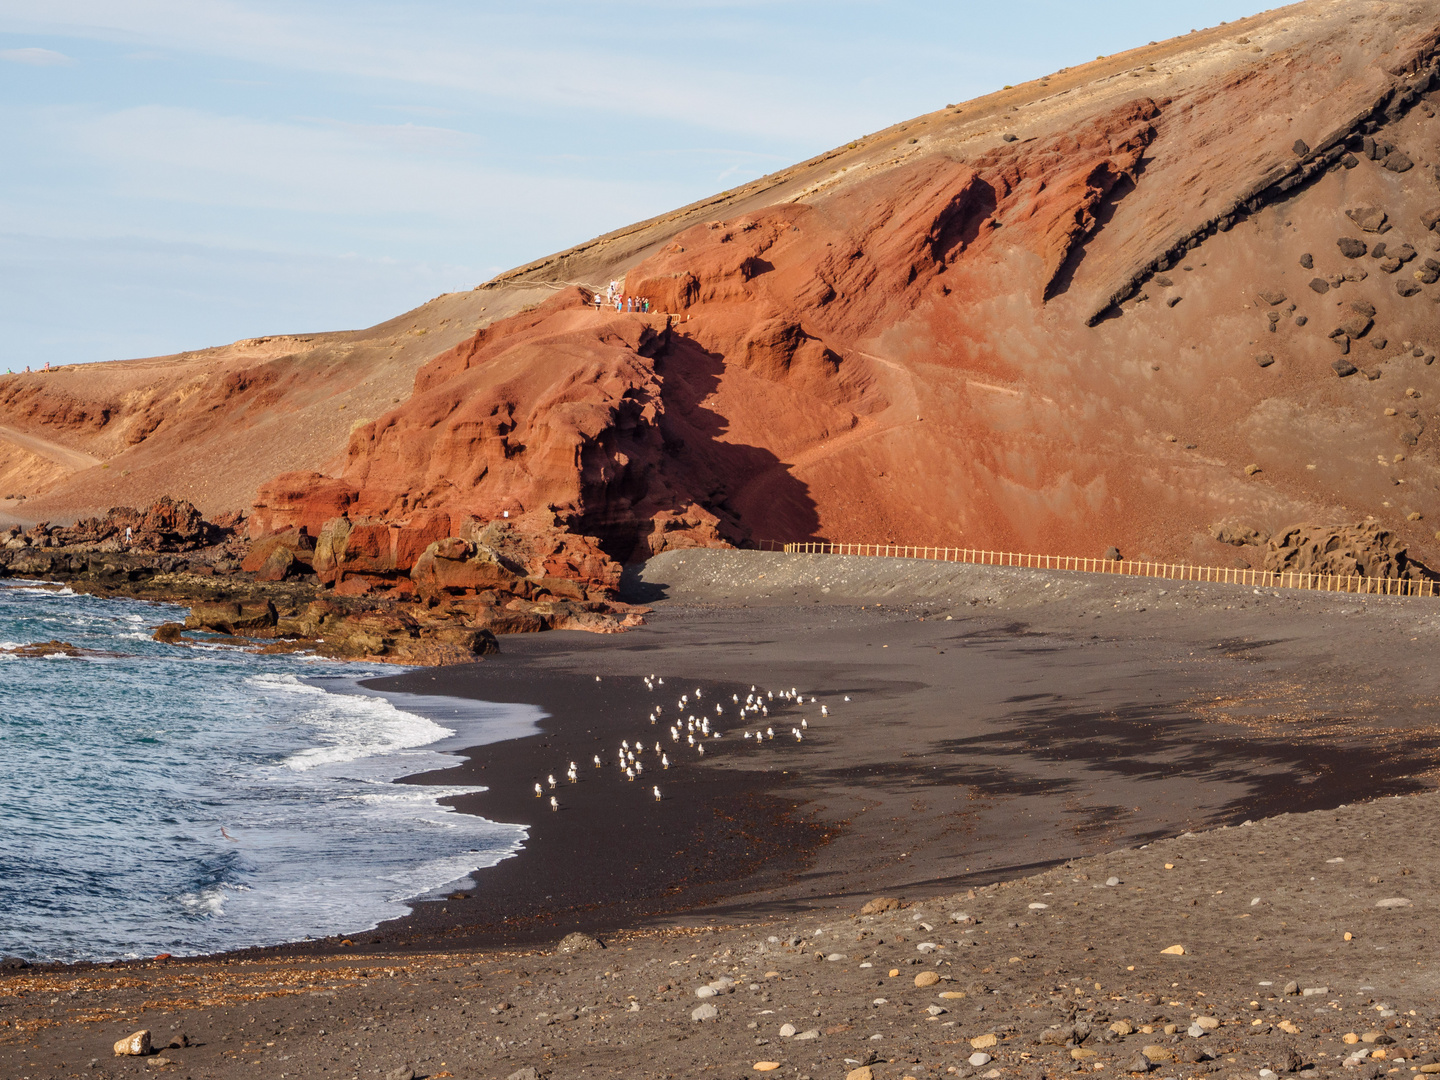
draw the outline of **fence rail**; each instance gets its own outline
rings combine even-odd
[[[1174,564],[1149,561],[1111,560],[1073,556],[1045,555],[930,546],[816,542],[775,543],[772,548],[793,554],[816,554],[915,559],[994,566],[1071,571],[1175,580],[1376,595],[1433,597],[1440,594],[1440,582],[1429,579],[1400,579],[1202,566],[1183,563]]]

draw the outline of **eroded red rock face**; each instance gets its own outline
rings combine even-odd
[[[265,475],[250,522],[253,537],[284,534],[256,564],[278,574],[289,557],[338,589],[482,594],[488,569],[431,549],[503,521],[514,574],[613,586],[623,562],[674,547],[818,538],[1098,555],[1108,549],[1173,561],[1259,563],[1263,545],[1221,543],[1214,535],[1274,536],[1293,523],[1377,519],[1419,558],[1434,564],[1440,469],[1423,404],[1438,397],[1440,254],[1435,84],[1440,15],[1421,6],[1342,0],[1289,8],[1085,66],[903,124],[737,190],[503,275],[466,302],[511,313],[457,338],[417,368],[409,398],[396,392],[362,414],[326,469]],[[303,388],[253,365],[206,385],[259,425]],[[1,394],[80,430],[113,428],[103,402],[38,398],[27,387]],[[595,309],[589,288],[616,279],[654,306],[648,316]],[[174,420],[137,445],[159,446]],[[187,420],[198,434],[214,410]]]

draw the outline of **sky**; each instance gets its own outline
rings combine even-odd
[[[896,122],[1107,54],[1253,14],[1256,0],[1194,0],[1182,5],[1124,0],[919,3],[912,0],[628,0],[622,4],[462,0],[0,0],[0,369],[164,354],[268,334],[357,328],[383,321],[442,293],[473,287],[505,269],[765,174]]]

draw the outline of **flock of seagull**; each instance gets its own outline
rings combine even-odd
[[[704,757],[706,740],[720,740],[723,734],[713,723],[708,708],[702,706],[703,690],[697,687],[692,694],[682,694],[677,703],[677,713],[673,721],[666,721],[671,742],[678,748],[681,743],[699,757]],[[750,725],[756,717],[769,719],[770,708],[806,704],[806,696],[793,687],[788,690],[760,691],[753,684],[743,703],[737,693],[732,694],[731,704],[744,727],[742,738],[757,745],[777,738],[773,724],[756,725],[752,731]],[[628,782],[633,782],[644,775],[647,740],[637,738],[633,741],[622,739],[616,763]],[[672,763],[662,741],[657,739],[653,745],[653,753],[660,768],[668,771]],[[555,773],[549,773],[544,784],[536,781],[534,788],[536,798],[544,798],[547,787],[552,792],[559,788]],[[796,742],[802,742],[809,728],[808,719],[802,717],[789,733]],[[646,688],[653,693],[661,692],[665,680],[652,674],[642,678]],[[565,778],[571,785],[579,782],[578,764],[572,760],[564,771]],[[657,705],[647,717],[651,726],[662,724],[663,706]],[[724,704],[714,705],[714,723],[718,725],[726,716]],[[551,793],[549,800],[551,811],[559,811],[560,805],[557,796]],[[651,785],[654,801],[663,801],[659,785]],[[594,769],[601,770],[605,767],[600,754],[593,756]],[[820,717],[829,717],[828,706],[820,705]],[[808,703],[817,704],[817,698],[809,696]]]

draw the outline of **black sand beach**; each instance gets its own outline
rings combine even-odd
[[[461,808],[532,828],[523,853],[477,875],[468,896],[429,903],[369,934],[225,958],[10,974],[0,980],[4,1075],[63,1076],[97,1056],[100,1075],[155,1068],[109,1056],[109,1042],[137,1027],[182,1030],[200,1045],[165,1051],[177,1076],[271,1075],[378,1075],[411,1064],[420,1076],[506,1076],[525,1066],[567,1075],[740,1075],[771,1059],[789,1076],[840,1076],[866,1066],[879,1078],[971,1072],[969,1037],[998,1035],[984,1074],[1037,1076],[1083,1066],[1080,1058],[1039,1049],[1037,1024],[1060,993],[1059,1020],[1112,1013],[1165,1034],[1150,1014],[1185,1015],[1172,1047],[1219,1045],[1184,1039],[1190,1013],[1219,998],[1232,1013],[1265,1017],[1263,1038],[1222,1059],[1182,1062],[1166,1075],[1255,1074],[1286,1046],[1314,1062],[1320,1043],[1300,1043],[1278,1020],[1320,1036],[1279,991],[1290,977],[1336,983],[1345,1015],[1355,996],[1408,995],[1404,1024],[1426,1021],[1435,990],[1420,934],[1439,864],[1429,820],[1436,796],[1375,800],[1431,790],[1437,761],[1436,676],[1423,661],[1438,637],[1435,602],[1282,592],[914,563],[685,551],[652,561],[630,587],[658,607],[648,626],[625,635],[512,637],[486,662],[380,680],[389,689],[534,702],[550,713],[539,735],[467,751],[454,769],[411,780],[480,783],[490,790],[458,801]],[[676,766],[627,783],[612,763],[621,738],[675,747],[646,713],[701,686],[705,702],[795,686],[818,703],[771,715],[777,738],[757,747],[729,726],[701,761],[675,746]],[[876,994],[906,1008],[904,1051],[871,1030]],[[715,1020],[690,1020],[698,985],[730,972]],[[910,984],[917,962],[969,997],[943,999]],[[611,948],[557,955],[553,942],[581,928]],[[915,908],[856,923],[863,902],[898,895]],[[804,1047],[776,1034],[781,1010],[820,1033]],[[1139,1047],[1106,1042],[1094,1063],[1121,1068]],[[532,790],[551,771],[560,779],[558,813]],[[1341,921],[1366,948],[1336,945]],[[948,1028],[976,994],[987,1006]],[[810,722],[803,743],[787,737],[801,714]],[[955,908],[983,918],[979,925],[947,921]],[[579,763],[582,784],[563,782],[569,760]],[[650,672],[665,677],[664,694],[643,687]],[[1160,957],[1159,949],[1184,941],[1186,957]],[[1271,824],[1202,831],[1287,814]]]

